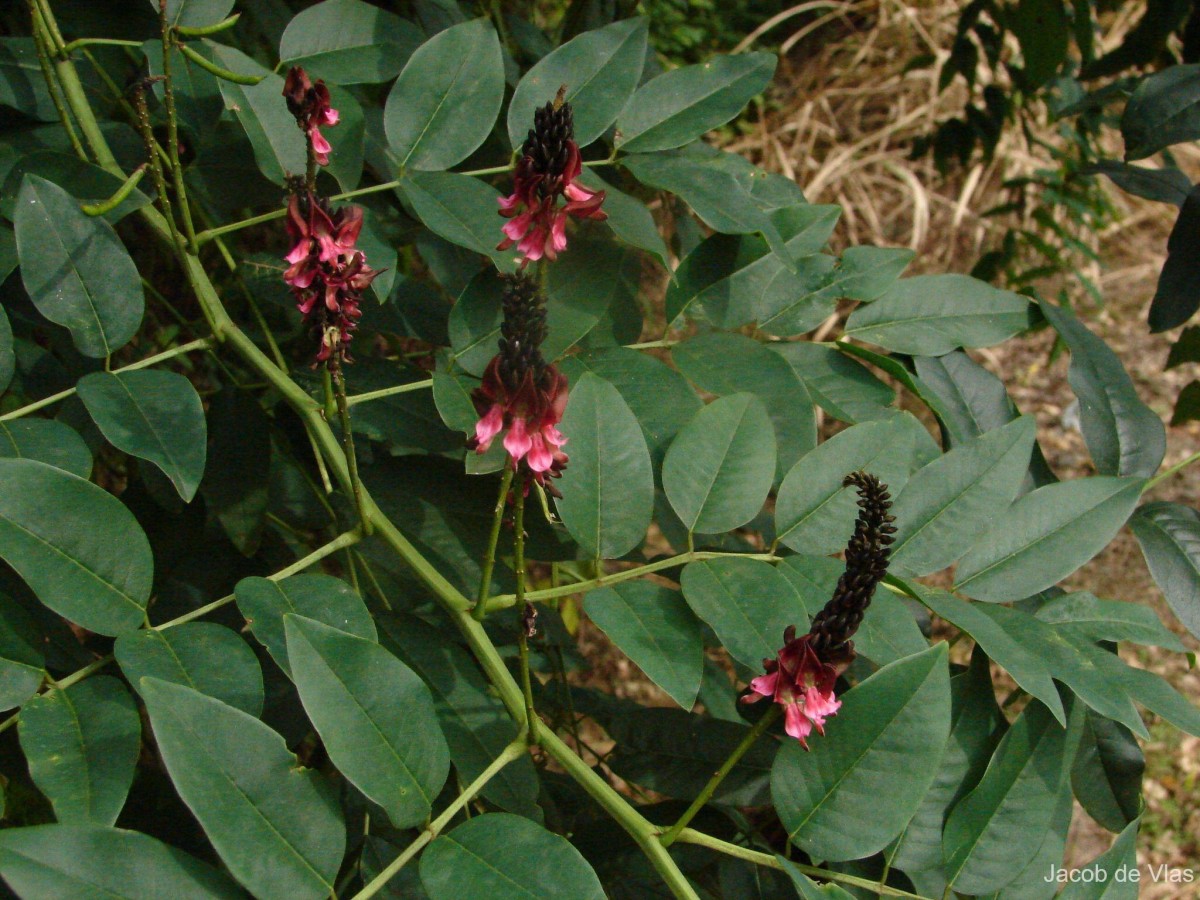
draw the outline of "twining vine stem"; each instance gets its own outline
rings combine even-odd
[[[507,506],[507,502],[513,479],[514,472],[511,466],[505,466],[489,536],[487,548],[482,562],[480,584],[476,601],[472,614],[477,621],[482,621],[486,614],[499,536]]]

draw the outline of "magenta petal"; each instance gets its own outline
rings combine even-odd
[[[804,714],[798,704],[792,703],[785,706],[785,730],[788,735],[798,740],[807,748],[806,740],[812,730],[812,723]]]
[[[534,472],[544,472],[550,469],[553,463],[553,455],[548,449],[542,435],[535,432],[531,437],[531,447],[526,457],[530,469]]]
[[[476,438],[478,442],[478,453],[484,453],[489,449],[491,441],[503,429],[503,409],[497,404],[491,407],[487,413],[476,423]]]
[[[531,439],[527,433],[525,420],[521,418],[515,418],[503,442],[506,449],[514,461],[520,461],[530,451],[532,444]]]

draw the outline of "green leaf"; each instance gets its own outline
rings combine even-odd
[[[942,832],[946,815],[961,798],[978,783],[991,757],[1000,729],[1007,724],[995,701],[994,688],[988,669],[988,658],[982,653],[976,652],[967,671],[950,679],[951,703],[950,736],[936,776],[915,814],[907,825],[891,858],[892,865],[904,871],[935,871],[944,878]]]
[[[1185,645],[1163,625],[1152,608],[1134,603],[1099,599],[1087,592],[1081,591],[1063,595],[1045,602],[1035,613],[1037,619],[1051,625],[1064,626],[1093,641],[1128,641],[1145,645],[1162,647],[1181,653],[1187,652]]]
[[[782,259],[771,253],[765,241],[755,236],[714,235],[705,240],[682,260],[667,290],[666,315],[670,323],[684,315],[692,319],[710,321],[718,328],[735,329],[757,318],[765,311],[780,308],[815,287],[834,265],[832,258],[810,258],[824,246],[840,214],[840,206],[803,205],[778,211],[771,217],[789,249],[799,261],[799,272],[790,272]]]
[[[857,655],[871,661],[877,666],[882,666],[925,650],[929,644],[921,632],[912,609],[904,600],[887,591],[879,590],[874,596],[855,635],[855,651]],[[827,596],[833,596],[832,587]]]
[[[761,509],[774,477],[776,457],[774,431],[763,404],[751,394],[740,393],[717,399],[702,409],[678,434],[668,450],[663,465],[663,486],[672,506],[689,532],[711,534],[729,531],[746,523]]]
[[[719,720],[669,707],[634,707],[601,722],[617,745],[607,761],[621,778],[662,794],[682,799],[695,797],[746,737],[749,729],[740,718],[733,722]],[[714,792],[714,798],[721,803],[733,806],[762,806],[768,802],[770,769],[778,748],[777,742],[772,738],[759,741],[736,763]]]
[[[620,240],[631,246],[653,254],[662,264],[665,269],[670,270],[671,264],[668,251],[649,208],[641,201],[615,188],[590,169],[584,169],[577,181],[586,187],[606,194],[603,206],[607,219],[605,223]]]
[[[847,322],[845,335],[900,353],[937,356],[961,347],[988,347],[1028,329],[1033,323],[1033,307],[1027,299],[1015,293],[998,289],[980,280],[965,275],[945,274],[917,276],[899,280],[875,302],[855,309]]]
[[[641,17],[618,21],[604,27],[581,34],[546,55],[523,76],[510,102],[507,120],[508,135],[515,150],[520,150],[533,123],[535,110],[554,100],[560,86],[567,86],[564,100],[572,105],[574,116],[574,137],[580,147],[585,147],[600,137],[615,120],[637,87],[645,57],[648,19]]]
[[[499,251],[494,249],[503,237],[496,199],[501,196],[497,190],[479,179],[450,172],[413,172],[406,176],[401,186],[404,198],[410,203],[418,219],[434,233],[454,244],[490,257],[500,271],[510,272],[515,269],[516,254],[512,251]]]
[[[746,54],[713,57],[701,64],[683,67],[658,76],[637,90],[617,119],[618,148],[626,152],[648,152],[675,148],[686,144],[734,118],[754,96],[765,88],[773,76],[777,60],[773,53],[755,52]]]
[[[564,472],[558,486],[562,494],[556,505],[565,527],[589,558],[613,558],[621,556],[638,545],[644,538],[653,514],[654,483],[650,457],[639,423],[615,387],[595,376],[585,374],[572,388],[560,428],[571,442],[570,464]]]
[[[887,248],[864,245],[851,247],[843,251],[839,265],[838,289],[842,296],[862,302],[871,302],[883,296],[907,267],[915,255],[915,251],[905,248]]]
[[[1017,492],[1028,466],[1035,433],[1033,417],[1024,417],[960,446],[939,457],[914,474],[897,498],[892,510],[896,518],[897,531],[891,561],[901,570],[917,575],[926,575],[948,566],[966,552],[991,525],[998,511],[1005,509]]]
[[[6,488],[0,495],[0,555],[13,567],[45,605],[77,625],[102,634],[115,635],[138,627],[143,621],[152,583],[153,559],[149,543],[133,515],[115,498],[95,485],[43,463],[25,459],[0,459],[0,481]]]
[[[0,873],[19,896],[44,900],[163,900],[237,900],[244,894],[228,877],[182,851],[139,832],[84,824],[52,824],[32,827],[4,829],[0,834]]]
[[[11,107],[41,122],[58,122],[58,114],[39,63],[36,41],[31,37],[6,37],[0,40],[0,105]]]
[[[227,17],[234,5],[234,0],[166,0],[166,20],[169,26],[182,26],[192,28],[201,28],[216,24]],[[156,13],[159,9],[159,0],[149,0]]]
[[[378,643],[333,629],[311,619],[289,614],[284,619],[291,672],[304,706],[334,764],[347,779],[384,810],[396,828],[413,827],[429,818],[434,800],[446,781],[450,763],[449,752],[437,723],[430,693],[417,675]]]
[[[1174,144],[1193,141],[1200,137],[1200,64],[1172,65],[1140,81],[1127,102],[1121,120],[1121,129],[1125,144],[1125,160],[1132,161],[1149,157],[1161,150]]]
[[[1072,790],[1088,814],[1103,827],[1114,832],[1120,831],[1139,816],[1142,803],[1142,781],[1145,770],[1145,758],[1135,736],[1128,728],[1089,710],[1071,772]]]
[[[334,891],[334,881],[344,853],[346,834],[336,802],[314,771],[302,769],[280,735],[250,715],[186,687],[147,677],[140,685],[162,759],[180,797],[197,818],[215,850],[235,878],[256,896],[268,900],[324,899]]]
[[[625,300],[636,308],[638,291],[642,274],[642,265],[639,256],[611,240],[595,239],[595,232],[584,232],[573,237],[572,250],[550,267],[546,283],[547,337],[541,349],[545,359],[556,361],[594,329],[612,306]]]
[[[289,174],[304,174],[307,166],[306,136],[296,126],[295,119],[281,100],[285,80],[261,66],[251,58],[235,48],[205,40],[204,47],[212,53],[214,61],[224,68],[242,74],[263,77],[256,85],[241,85],[223,79],[218,81],[226,107],[233,110],[252,145],[256,164],[263,175],[277,185],[284,185]],[[332,106],[340,113],[339,123],[323,132],[333,148],[326,171],[335,178],[344,191],[357,187],[362,172],[364,128],[363,111],[353,95],[336,85],[330,85]]]
[[[139,329],[145,305],[138,270],[111,226],[99,217],[89,217],[80,210],[78,201],[57,185],[31,174],[23,180],[13,217],[23,282],[33,304],[44,317],[69,329],[77,350],[90,357],[105,358],[125,345]]]
[[[895,392],[869,372],[865,367],[832,348],[805,341],[771,343],[768,348],[783,357],[790,365],[817,404],[834,418],[851,424],[894,415]]]
[[[854,426],[836,435],[799,459],[783,480],[776,499],[775,511],[777,540],[800,553],[822,555],[836,553],[844,547],[853,531],[857,508],[857,495],[853,487],[843,487],[843,480],[850,473],[861,470],[876,474],[894,496],[898,495],[908,480],[912,454],[913,432],[902,416]]]
[[[1131,528],[1139,543],[1151,574],[1179,621],[1195,636],[1200,636],[1200,512],[1181,504],[1168,502],[1152,502],[1139,508],[1130,521]]]
[[[1068,309],[1044,301],[1040,308],[1071,350],[1071,362],[1067,378],[1080,402],[1081,428],[1099,474],[1152,476],[1162,461],[1166,446],[1165,429],[1159,417],[1140,400],[1130,378],[1115,353],[1076,319]]]
[[[385,615],[379,619],[384,642],[419,675],[432,693],[439,722],[460,779],[468,784],[477,778],[517,735],[518,729],[467,650],[447,635],[413,616]],[[540,788],[537,772],[530,757],[524,755],[503,768],[482,790],[483,797],[509,811],[540,820],[541,812],[536,803]]]
[[[762,561],[733,557],[687,563],[680,577],[684,598],[699,618],[710,625],[723,645],[733,657],[747,666],[757,669],[765,658],[773,658],[783,643],[784,629],[794,625],[802,632],[809,619],[805,603],[789,580],[770,564]]]
[[[1200,711],[1195,707],[1160,676],[1152,672],[1117,663],[1110,653],[1099,658],[1108,664],[1107,674],[1117,682],[1134,701],[1191,735],[1200,736]]]
[[[675,346],[672,351],[672,359],[686,377],[703,390],[722,397],[744,391],[757,397],[768,411],[776,438],[776,464],[772,482],[780,482],[789,469],[802,455],[816,446],[816,423],[812,400],[796,373],[777,355],[770,352],[764,344],[739,334],[710,333],[698,336]]]
[[[1019,686],[1044,704],[1062,724],[1066,724],[1066,715],[1046,661],[1038,653],[1036,648],[1025,646],[1016,635],[1011,634],[999,623],[985,613],[983,606],[966,602],[943,590],[906,582],[905,587],[936,615],[970,635],[987,655],[1012,676]]]
[[[262,714],[264,697],[263,676],[254,652],[242,637],[225,626],[207,622],[190,622],[167,630],[145,629],[127,633],[119,637],[114,647],[114,654],[123,673],[137,691],[142,678],[149,677],[187,686],[256,717]]]
[[[1066,58],[1069,40],[1069,24],[1062,0],[1020,0],[1011,17],[1011,27],[1019,43],[1024,64],[1021,70],[1025,89],[1030,90],[1041,87],[1055,75]]]
[[[589,372],[612,384],[619,392],[639,422],[654,462],[659,465],[671,440],[703,405],[684,377],[652,355],[622,347],[583,352],[564,358],[559,368],[575,385],[585,372]]]
[[[432,900],[456,900],[480,896],[558,899],[569,896],[575,900],[604,900],[605,894],[595,873],[580,853],[566,840],[525,819],[505,813],[489,813],[470,820],[434,840],[422,854],[420,869],[422,884]]]
[[[1169,330],[1185,323],[1200,309],[1200,265],[1197,261],[1197,232],[1200,227],[1200,188],[1192,188],[1188,193],[1167,241],[1167,260],[1160,272],[1155,294],[1148,315],[1150,330],[1155,333]]]
[[[1129,876],[1134,872],[1140,873],[1137,854],[1137,836],[1141,820],[1139,818],[1130,822],[1121,832],[1108,850],[1083,867],[1082,871],[1092,876],[1088,881],[1078,880],[1068,884],[1060,895],[1061,900],[1136,900],[1140,893],[1139,882]]]
[[[198,489],[205,467],[207,435],[203,407],[194,387],[184,376],[167,371],[139,370],[120,374],[98,372],[84,376],[77,384],[78,394],[105,438],[118,449],[153,463],[169,478],[184,501],[190,502]]]
[[[702,677],[704,656],[700,623],[677,592],[647,581],[636,581],[597,590],[586,595],[584,609],[590,619],[653,681],[686,711],[695,704]]]
[[[384,113],[384,126],[390,148],[401,168],[422,171],[442,171],[462,161],[484,142],[497,119],[504,93],[504,72],[500,45],[495,30],[485,17],[445,29],[420,46],[412,55],[388,95]]]
[[[67,192],[78,204],[103,202],[113,196],[124,184],[125,178],[113,174],[97,165],[86,162],[71,154],[50,150],[40,150],[23,155],[10,166],[0,189],[0,214],[12,220],[23,179],[27,176],[37,176],[53,183]],[[128,214],[150,204],[150,196],[135,187],[122,202],[101,217],[113,226]]]
[[[853,900],[853,895],[834,882],[829,882],[819,885],[801,871],[796,863],[777,853],[775,858],[788,875],[802,900]]]
[[[1112,478],[1101,476],[1048,485],[1025,495],[993,520],[994,524],[987,536],[962,558],[956,573],[957,587],[977,599],[998,602],[1020,599],[1037,593],[1065,578],[1106,547],[1133,512],[1145,482],[1140,478]]]
[[[813,858],[837,861],[867,857],[886,846],[913,816],[937,774],[951,724],[950,687],[946,646],[942,642],[923,652],[886,666],[842,696],[841,710],[826,723],[824,736],[812,735],[809,753],[796,741],[786,741],[772,769],[772,798],[791,840]]]
[[[459,296],[450,311],[447,324],[453,361],[456,365],[477,378],[482,377],[487,365],[496,354],[503,315],[502,304],[503,282],[491,269],[484,269],[474,276]]]
[[[23,418],[0,423],[0,457],[33,459],[55,467],[84,479],[90,478],[93,461],[92,454],[84,440],[75,429],[57,420],[34,418]]]
[[[8,317],[4,310],[0,306],[0,392],[6,391],[10,385],[16,363],[12,332]],[[15,239],[10,231],[4,230],[0,235],[0,244],[10,239],[15,246]],[[0,264],[0,283],[7,278],[9,272],[3,272],[4,266]]]
[[[980,783],[957,804],[946,821],[942,844],[950,882],[957,892],[974,895],[990,893],[1000,889],[1018,876],[1029,857],[1028,837],[1047,833],[1054,817],[1060,789],[1068,772],[1078,738],[1080,706],[1072,716],[1072,728],[1063,728],[1042,704],[1033,701],[1020,715],[1001,741]]]
[[[113,677],[100,675],[61,689],[36,696],[23,706],[19,722],[20,743],[34,783],[49,800],[59,823],[113,825],[124,806],[133,779],[141,745],[141,723],[135,703],[122,683]]]
[[[288,66],[300,65],[315,78],[327,79],[338,84],[379,83],[394,78],[424,38],[416,25],[385,10],[360,0],[326,0],[300,11],[289,23],[280,40],[280,59]]]
[[[764,179],[767,175],[736,156],[736,163],[726,154],[708,157],[678,152],[633,155],[622,159],[621,164],[641,183],[676,195],[690,206],[701,219],[716,231],[729,234],[762,233],[773,251],[791,264],[791,255],[784,240],[764,207],[752,193],[757,179]]]
[[[251,631],[285,673],[291,675],[284,628],[284,616],[290,613],[311,618],[344,632],[372,641],[378,639],[374,622],[361,598],[350,585],[340,579],[325,575],[298,575],[277,581],[256,577],[243,578],[235,587],[236,602],[239,610],[246,619]]]
[[[40,645],[45,639],[36,623],[24,609],[4,595],[0,595],[0,710],[18,707],[34,695],[42,683],[45,673],[45,659]]]
[[[911,372],[901,360],[888,354],[881,354],[845,341],[839,341],[836,345],[838,351],[842,354],[864,360],[896,379],[901,385],[907,388],[933,412],[941,420],[947,415],[940,398],[918,377]]]

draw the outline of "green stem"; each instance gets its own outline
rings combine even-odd
[[[164,97],[167,121],[168,143],[167,149],[176,200],[179,206],[179,213],[187,240],[187,245],[193,252],[197,250],[196,237],[186,191],[183,182],[183,170],[179,154],[178,123],[174,94],[171,57],[172,42],[171,33],[167,18],[167,0],[159,0]]]
[[[81,209],[86,215],[94,217],[102,216],[112,211],[125,201],[141,180],[149,167],[149,163],[144,163],[136,168],[114,194],[107,199],[95,204],[81,204]]]
[[[527,752],[526,737],[522,734],[511,743],[502,752],[406,849],[359,892],[351,900],[367,900],[375,895],[422,849],[435,838],[472,799],[506,766]]]
[[[366,535],[370,535],[373,530],[365,511],[361,481],[359,476],[352,429],[344,382],[340,367],[332,371],[338,411],[352,491],[360,523]],[[335,354],[340,351],[334,350]]]
[[[523,472],[516,479],[514,494],[514,561],[516,585],[516,603],[526,607],[525,594],[526,574],[524,550],[525,543],[524,520],[525,496],[528,485],[528,476]],[[527,618],[524,614],[518,636],[519,664],[527,732],[530,743],[537,742],[540,721],[534,709],[529,662],[528,637],[526,625]]]
[[[785,869],[775,856],[730,843],[687,827],[678,836],[678,842],[706,847],[729,856],[779,870]],[[867,890],[877,895],[904,898],[908,900],[931,900],[923,896],[847,874],[789,861],[790,865],[807,875],[821,879]]]
[[[681,342],[679,340],[671,339],[662,339],[660,340],[625,345],[626,349],[643,350],[665,348],[670,348]]]
[[[32,30],[39,63],[47,88],[73,150],[80,159],[87,161],[87,155],[72,123],[66,107],[61,88],[51,67],[50,58],[52,54],[48,33],[35,2],[30,0],[29,6],[31,17]]]
[[[323,416],[317,403],[281,370],[231,320],[198,258],[192,253],[183,253],[180,260],[189,282],[217,337],[274,387],[284,401],[300,416],[344,490],[350,491],[350,477],[343,449]],[[483,628],[468,612],[472,605],[411,543],[363,490],[364,511],[378,533],[436,597],[458,629],[507,710],[518,725],[526,722],[522,692]],[[698,898],[685,877],[657,838],[655,828],[548,728],[539,729],[539,742],[545,751],[591,795],[637,843],[677,898]],[[123,177],[90,108],[72,63],[67,59],[62,80],[66,99],[85,137],[103,168]],[[143,207],[138,213],[153,232],[168,246],[175,246],[169,223],[154,207]]]
[[[1200,451],[1186,458],[1175,465],[1165,470],[1147,481],[1143,489],[1143,494],[1156,486],[1163,481],[1173,476],[1194,463],[1200,460]]]
[[[603,575],[587,581],[527,592],[523,598],[530,602],[550,600],[590,591],[597,588],[618,583],[694,561],[734,557],[772,562],[780,558],[770,553],[743,553],[712,551],[690,551],[679,555],[637,567]],[[515,594],[493,596],[488,602],[488,610],[508,608],[519,603]]]
[[[111,371],[115,374],[145,368],[175,357],[198,350],[209,349],[212,345],[211,339],[202,338]],[[73,387],[39,400],[0,416],[0,422],[19,418],[70,397],[76,393],[77,388]]]
[[[681,832],[711,799],[717,788],[734,767],[775,721],[778,717],[781,707],[773,703],[768,710],[746,734],[738,745],[708,782],[696,798],[675,824],[662,834],[660,840],[664,846],[668,847],[677,840]]]
[[[511,466],[506,465],[502,476],[499,494],[494,511],[492,524],[481,570],[481,578],[476,602],[471,614],[478,621],[482,621],[486,613],[487,600],[491,590],[491,582],[499,536],[507,504],[507,499],[513,479],[514,471]]]
[[[352,406],[365,402],[414,391],[432,388],[433,378],[407,383],[391,387],[349,396],[347,400],[347,405]]]
[[[135,48],[142,48],[142,42],[129,40],[98,38],[78,38],[67,43],[62,47],[62,52],[68,54],[77,49],[92,46],[119,46]]]

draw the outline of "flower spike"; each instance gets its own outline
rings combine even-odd
[[[794,625],[785,629],[784,642],[775,659],[764,660],[764,674],[751,681],[749,692],[741,701],[751,703],[768,697],[785,708],[785,731],[808,749],[807,738],[814,729],[823,736],[825,720],[839,710],[841,703],[833,693],[838,673],[846,668],[855,657],[852,638],[862,620],[876,588],[886,573],[895,529],[890,513],[891,499],[886,486],[870,473],[854,472],[842,484],[858,488],[860,513],[845,554],[846,566],[832,597],[813,619],[809,633],[796,638]]]
[[[522,147],[522,156],[515,170],[513,194],[498,200],[501,215],[511,220],[503,226],[504,238],[496,248],[505,251],[515,244],[522,255],[521,266],[545,258],[553,261],[567,246],[566,225],[568,216],[603,221],[608,215],[600,209],[605,197],[604,191],[592,191],[575,181],[583,170],[579,149],[573,138],[573,114],[570,104],[563,101],[565,85],[554,100],[535,112],[535,123]],[[558,197],[565,197],[567,202],[559,208]]]

